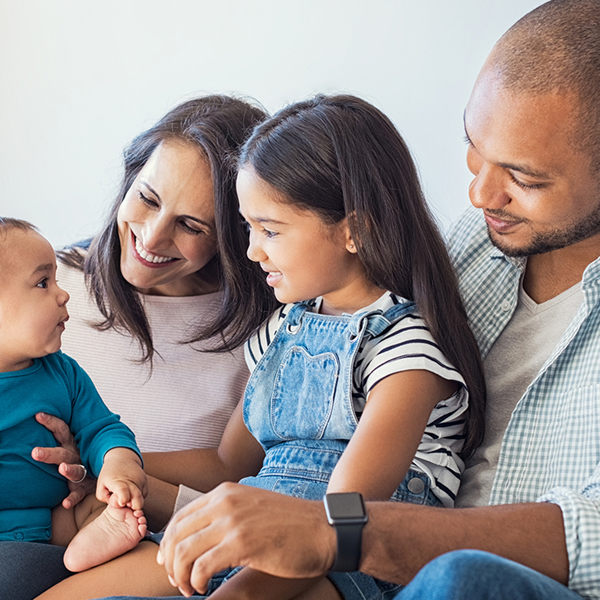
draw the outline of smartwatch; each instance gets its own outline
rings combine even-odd
[[[368,519],[362,495],[356,492],[349,493],[333,493],[324,495],[324,502],[328,523],[335,528],[337,539],[337,551],[334,563],[330,570],[347,572],[358,571],[361,553],[362,530]]]

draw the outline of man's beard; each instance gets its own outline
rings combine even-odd
[[[592,212],[579,220],[563,228],[556,228],[548,232],[540,233],[534,233],[531,241],[526,246],[517,248],[502,244],[502,236],[495,237],[496,233],[488,227],[488,234],[491,242],[507,256],[514,257],[524,257],[541,254],[571,246],[600,232],[600,204]],[[492,215],[502,219],[502,211],[490,211]]]

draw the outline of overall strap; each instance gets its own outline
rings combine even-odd
[[[361,316],[367,319],[367,323],[365,331],[365,335],[372,337],[376,337],[406,315],[414,313],[416,309],[416,304],[412,301],[407,301],[396,304],[383,312],[379,310]]]

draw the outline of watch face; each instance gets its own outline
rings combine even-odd
[[[357,493],[335,493],[333,494],[327,494],[327,502],[331,518],[335,520],[342,519],[364,519],[366,515],[364,504],[361,495]]]

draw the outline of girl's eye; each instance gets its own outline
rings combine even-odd
[[[526,190],[534,190],[542,188],[544,184],[526,184],[520,181],[515,177],[513,173],[509,171],[512,181],[519,187]]]
[[[36,285],[36,287],[39,287],[43,289],[47,289],[48,287],[48,279],[49,278],[45,277],[39,281]]]
[[[140,200],[145,204],[150,207],[155,208],[159,206],[158,202],[149,198],[146,196],[140,191],[138,191],[138,195]]]
[[[276,236],[277,234],[278,233],[267,229],[263,229],[263,231],[266,237],[268,238],[272,238]]]

